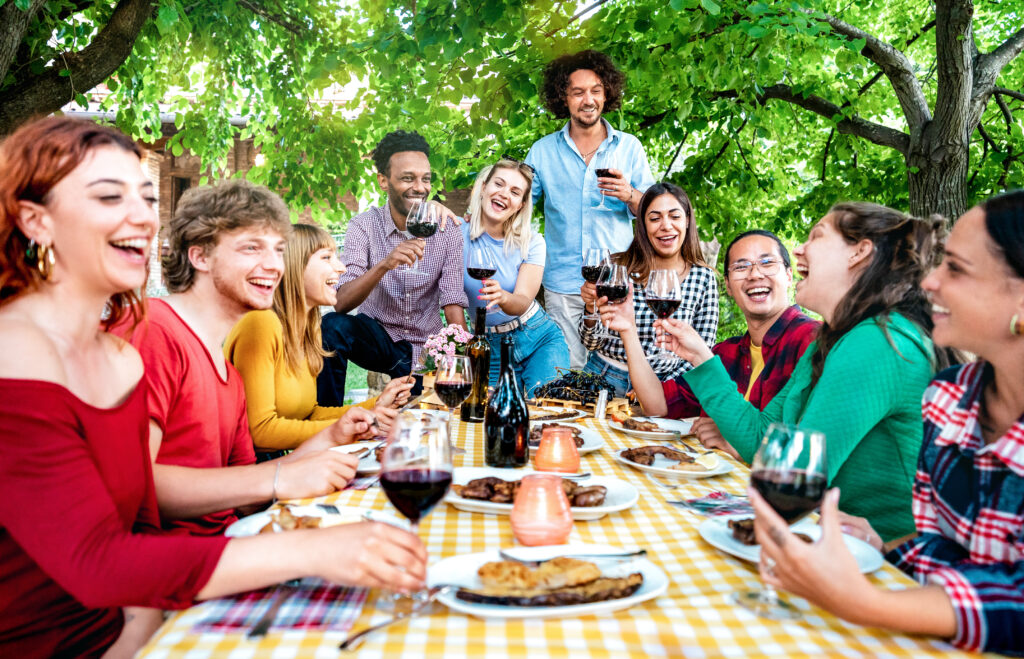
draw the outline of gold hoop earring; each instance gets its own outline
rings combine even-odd
[[[52,273],[55,262],[54,250],[52,246],[40,244],[37,248],[38,257],[35,265],[37,269],[44,281],[48,280]]]
[[[1012,335],[1018,336],[1024,334],[1024,320],[1020,319],[1019,315],[1015,314],[1010,321],[1010,331]]]

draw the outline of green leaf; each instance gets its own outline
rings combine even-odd
[[[31,4],[31,0],[15,0],[15,6],[22,11],[26,11],[30,8]]]
[[[671,9],[678,12],[684,10],[684,4],[683,0],[670,0],[669,4]]]
[[[721,12],[721,6],[714,0],[700,0],[701,5],[710,15],[716,16]]]
[[[180,142],[176,142],[171,146],[172,155],[175,157],[180,157],[183,153],[183,148]]]
[[[155,22],[158,30],[161,35],[167,35],[173,28],[179,17],[177,10],[174,6],[166,5],[160,7],[157,13]]]
[[[759,39],[767,33],[766,29],[758,25],[754,25],[747,29],[747,34],[752,38]]]

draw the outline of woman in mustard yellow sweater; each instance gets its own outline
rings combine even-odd
[[[322,347],[319,305],[333,306],[336,300],[335,284],[344,268],[337,256],[337,247],[330,235],[320,227],[296,223],[286,245],[284,278],[275,292],[272,310],[248,312],[231,331],[224,345],[225,356],[241,374],[244,382],[250,431],[258,454],[294,448],[341,417],[348,407],[320,407],[316,399],[316,378],[327,354]],[[410,377],[393,380],[379,397],[360,405],[374,410],[383,431],[387,430],[413,384]]]

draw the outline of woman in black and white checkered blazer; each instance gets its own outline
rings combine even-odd
[[[630,284],[630,294],[622,304],[633,304],[636,319],[635,328],[648,359],[659,379],[665,381],[693,367],[689,363],[656,346],[654,324],[656,316],[646,303],[646,290],[651,271],[662,269],[675,270],[678,274],[683,301],[671,317],[688,322],[710,346],[715,342],[718,320],[718,290],[714,272],[704,261],[693,217],[692,205],[685,191],[671,183],[656,183],[647,190],[640,201],[638,216],[634,224],[634,239],[626,251],[611,255],[611,262],[625,267]],[[579,327],[582,343],[591,352],[583,370],[604,375],[615,387],[614,395],[623,396],[630,387],[623,340],[619,333],[605,329],[595,315],[603,305],[608,310],[607,297],[598,297],[595,283],[585,283],[580,292],[588,310]]]

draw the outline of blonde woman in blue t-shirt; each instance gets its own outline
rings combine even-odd
[[[462,225],[465,241],[464,259],[469,266],[474,253],[487,253],[496,271],[494,277],[480,281],[464,273],[464,288],[472,310],[487,305],[487,337],[492,349],[490,380],[495,385],[499,369],[500,339],[507,334],[513,338],[513,364],[517,375],[526,386],[527,394],[532,396],[535,388],[557,377],[556,366],[569,364],[569,350],[563,334],[536,301],[543,274],[545,259],[545,239],[533,230],[530,224],[532,213],[531,187],[534,173],[530,166],[510,159],[503,159],[481,171],[473,188],[469,209],[470,220]]]

